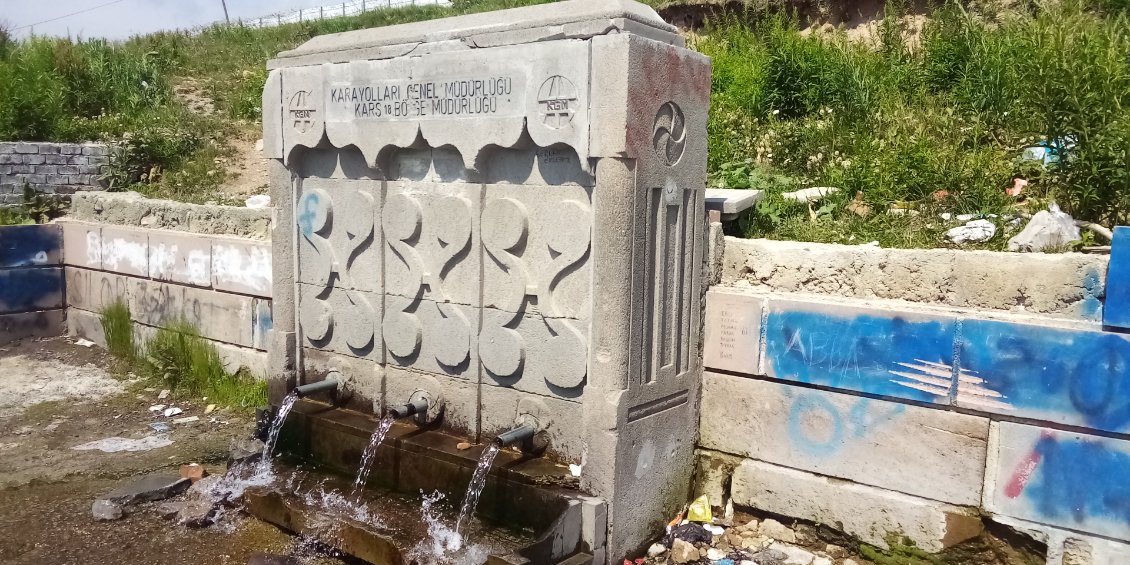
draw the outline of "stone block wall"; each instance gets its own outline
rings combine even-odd
[[[43,337],[61,334],[64,326],[64,301],[62,263],[62,238],[59,226],[49,225],[28,225],[24,226],[0,226],[0,344],[29,337]]]
[[[832,526],[882,548],[897,536],[905,536],[927,551],[938,552],[981,533],[984,517],[1019,528],[1048,543],[1048,563],[1123,563],[1130,559],[1130,487],[1124,476],[1130,465],[1130,336],[1102,324],[1104,295],[1127,282],[1107,276],[1107,257],[1075,254],[1051,255],[929,250],[901,250],[725,238],[721,283],[707,292],[704,373],[696,488],[720,501]]]
[[[0,205],[20,203],[26,184],[37,192],[45,194],[72,194],[79,191],[102,189],[102,183],[100,179],[108,163],[111,147],[105,144],[93,143],[76,144],[32,142],[0,142]]]
[[[271,246],[267,243],[241,238],[118,226],[68,220],[61,223],[66,289],[67,324],[70,333],[105,345],[105,340],[100,321],[100,311],[115,300],[122,300],[129,306],[138,338],[149,338],[158,328],[183,319],[194,325],[203,337],[213,341],[231,371],[245,365],[259,376],[266,377],[266,335],[273,325],[272,310]]]

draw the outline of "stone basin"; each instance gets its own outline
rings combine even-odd
[[[591,563],[594,542],[605,529],[603,501],[578,492],[567,467],[548,460],[505,450],[496,457],[481,496],[470,540],[490,548],[490,563]],[[421,514],[420,495],[439,491],[450,506],[459,507],[485,445],[458,449],[465,440],[441,431],[395,422],[378,449],[368,478],[365,496],[378,519],[365,523],[343,516],[339,521],[339,549],[369,563],[396,565],[411,563],[405,556],[428,534]],[[279,446],[284,458],[316,469],[319,480],[341,492],[348,492],[365,448],[379,420],[370,415],[304,399],[296,402],[280,433]],[[319,510],[298,494],[320,484],[303,475],[298,488],[253,490],[248,492],[248,512],[294,533],[321,535],[318,527],[311,526]],[[454,524],[454,516],[444,517],[445,523]],[[327,473],[338,475],[327,480]]]

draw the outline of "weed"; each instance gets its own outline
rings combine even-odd
[[[203,395],[219,403],[248,409],[266,402],[266,383],[242,371],[234,374],[228,372],[214,344],[199,336],[193,326],[186,322],[175,322],[160,329],[145,345],[145,362],[151,377],[158,379],[171,389],[194,395]]]
[[[107,350],[118,359],[131,364],[137,359],[138,349],[135,344],[131,313],[128,305],[123,300],[117,300],[103,307],[100,313],[100,319],[106,342]]]
[[[139,346],[134,340],[133,324],[128,306],[119,299],[101,310],[101,322],[106,338],[107,348],[115,357],[146,378],[159,382],[170,389],[191,395],[206,396],[219,404],[242,408],[252,408],[266,403],[267,396],[266,382],[252,375],[244,368],[234,373],[228,372],[214,344],[200,336],[192,324],[180,320],[158,329],[151,339]]]

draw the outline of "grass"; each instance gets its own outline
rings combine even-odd
[[[1125,0],[1070,0],[1018,3],[1006,13],[979,2],[975,12],[956,2],[938,3],[922,29],[910,28],[901,0],[891,0],[874,37],[863,42],[838,29],[830,33],[805,31],[779,2],[722,17],[691,37],[690,46],[712,57],[714,73],[709,124],[709,178],[711,185],[766,189],[770,198],[742,225],[742,235],[820,241],[879,241],[884,245],[931,247],[945,244],[941,233],[959,222],[942,222],[934,212],[1003,215],[1035,211],[1053,200],[1077,218],[1110,225],[1130,222],[1130,8]],[[231,139],[257,137],[266,60],[317,35],[534,4],[545,0],[458,0],[450,7],[411,7],[263,28],[221,24],[196,30],[155,33],[120,42],[36,38],[0,44],[0,139],[125,140],[130,148],[115,159],[107,182],[114,188],[133,188],[149,195],[196,202],[218,199]],[[782,192],[812,186],[835,186],[841,191],[810,208],[783,201]],[[1020,162],[1022,150],[1043,140],[1071,146],[1057,163]],[[187,110],[176,88],[213,101],[214,114],[200,115]],[[1022,203],[1004,193],[1016,177],[1030,181]],[[891,206],[931,211],[932,217],[891,217]],[[981,247],[1003,249],[1008,231],[1002,218],[1000,234]],[[872,212],[864,218],[858,214],[857,199]]]
[[[101,322],[106,335],[107,349],[117,358],[147,379],[161,384],[171,390],[194,396],[205,396],[217,404],[244,409],[250,409],[267,403],[267,386],[264,380],[256,378],[245,369],[232,373],[227,371],[215,345],[200,336],[195,327],[186,322],[175,322],[158,329],[152,338],[142,344],[135,344],[132,320],[128,306],[119,300],[102,309]]]
[[[873,43],[852,41],[843,33],[803,34],[788,15],[742,14],[717,22],[693,43],[714,60],[714,78],[709,129],[711,182],[716,185],[765,189],[769,197],[743,226],[744,235],[831,242],[870,241],[901,247],[933,247],[943,244],[942,232],[960,222],[943,222],[936,213],[1005,215],[1041,209],[1052,199],[1077,218],[1111,225],[1130,221],[1130,24],[1125,8],[1076,0],[1031,5],[1029,11],[1007,14],[971,14],[954,2],[939,7],[917,37],[903,26],[898,4],[893,1]],[[1023,149],[1042,140],[1073,140],[1075,146],[1057,163],[1045,165],[1018,160]],[[810,186],[834,186],[842,191],[813,206],[785,202],[780,193]],[[1004,194],[1017,177],[1029,180],[1023,204]],[[920,216],[890,216],[890,207],[919,209]],[[1007,237],[999,235],[982,247],[1003,248]],[[851,209],[865,204],[871,213],[863,217]]]

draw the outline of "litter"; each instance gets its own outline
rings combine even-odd
[[[167,407],[163,413],[165,417],[169,417],[180,414],[184,411],[180,408],[174,407]]]
[[[149,407],[149,411],[156,412],[160,412],[166,408],[166,405],[162,404],[157,404]]]
[[[149,427],[155,431],[161,433],[167,432],[170,430],[170,426],[164,422],[155,422],[149,424]]]
[[[669,547],[673,546],[674,541],[678,539],[692,544],[700,542],[710,543],[713,538],[712,534],[704,528],[701,524],[695,523],[688,523],[672,528],[667,537],[666,544]]]
[[[173,423],[180,424],[184,424],[196,422],[201,419],[197,416],[191,416],[187,417],[175,419],[174,418]]]
[[[692,522],[711,523],[713,520],[710,503],[707,495],[702,495],[691,503],[688,509],[687,519]]]
[[[982,242],[990,240],[996,233],[997,228],[995,224],[986,219],[979,219],[970,221],[963,225],[951,229],[945,232],[945,237],[956,244],[961,244],[969,242]]]
[[[76,345],[89,348],[96,344],[94,341],[88,340],[84,338],[80,338],[74,342]]]

